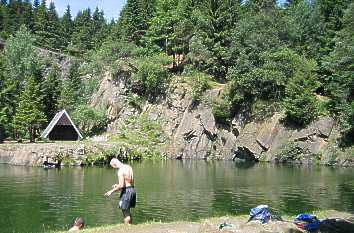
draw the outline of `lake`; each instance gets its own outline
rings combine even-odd
[[[154,221],[196,220],[213,216],[248,214],[251,208],[260,204],[268,204],[273,212],[282,215],[286,214],[290,215],[317,210],[333,209],[344,211],[354,212],[354,168],[339,168],[312,166],[279,165],[266,163],[250,164],[221,161],[210,162],[202,161],[182,161],[169,160],[165,161],[152,161],[136,162],[132,164],[135,175],[135,184],[138,196],[137,201],[137,208],[132,210],[135,223]],[[0,165],[0,224],[2,233],[13,232],[46,232],[50,230],[67,230],[77,216],[82,216],[86,221],[88,227],[111,224],[122,223],[121,211],[117,209],[118,192],[109,198],[102,196],[116,180],[116,171],[108,167],[97,167],[49,169]]]

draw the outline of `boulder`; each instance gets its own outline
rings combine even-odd
[[[210,140],[214,141],[217,136],[217,133],[215,119],[213,115],[212,110],[209,108],[204,108],[201,110],[200,117],[200,125],[202,126],[203,130],[203,132],[207,135]]]
[[[259,159],[261,153],[265,151],[261,146],[257,143],[256,138],[258,134],[259,128],[259,124],[254,122],[253,122],[246,124],[244,128],[242,128],[240,133],[236,140],[237,148],[236,152],[235,150],[236,155],[238,152],[237,151],[239,150],[241,149],[240,154],[245,154],[242,152],[246,151],[253,155],[255,158]]]
[[[295,141],[305,141],[310,139],[310,137],[317,134],[317,130],[312,123],[311,125],[303,129],[296,129],[294,130],[292,135],[290,139],[290,140]]]
[[[312,155],[316,154],[320,154],[324,151],[328,144],[328,142],[322,138],[317,136],[313,136],[310,140],[304,142],[302,141],[297,142],[297,146],[302,149],[303,153],[308,154],[312,154]]]
[[[317,127],[319,135],[322,137],[328,138],[330,135],[334,126],[334,122],[335,122],[333,118],[331,117],[322,117],[324,118],[320,118],[315,124],[316,128]]]
[[[266,159],[267,161],[271,161],[275,159],[274,155],[283,144],[290,140],[293,130],[288,129],[281,125],[279,125],[279,127],[277,131],[277,133],[274,137],[272,143],[269,148],[267,152],[267,156]]]
[[[277,134],[279,121],[281,117],[281,114],[277,113],[275,113],[271,119],[265,121],[261,126],[260,132],[259,132],[256,140],[261,147],[266,151],[268,150],[272,143],[276,135]]]
[[[234,161],[236,160],[253,161],[257,161],[259,159],[259,155],[256,155],[254,152],[250,151],[250,149],[246,147],[240,146],[242,147],[238,147],[236,151],[233,153],[235,154],[233,159]]]
[[[219,129],[218,137],[219,151],[218,150],[219,157],[223,158],[227,160],[233,160],[234,158],[235,152],[237,149],[236,142],[236,138],[233,133],[228,131],[224,129]]]

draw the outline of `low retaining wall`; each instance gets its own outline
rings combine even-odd
[[[45,143],[41,144],[4,144],[0,145],[0,163],[5,164],[15,165],[32,166],[42,166],[45,161],[52,163],[59,163],[58,159],[63,155],[70,156],[76,163],[72,165],[80,165],[86,158],[87,151],[87,146],[83,144],[70,144]]]

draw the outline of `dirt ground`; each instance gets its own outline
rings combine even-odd
[[[283,219],[286,221],[274,221],[266,224],[262,224],[257,221],[252,221],[246,224],[248,217],[246,216],[241,216],[233,217],[230,216],[226,217],[220,217],[203,220],[199,222],[185,222],[163,223],[148,223],[128,226],[122,225],[108,226],[84,230],[83,233],[161,233],[217,233],[221,232],[230,233],[300,233],[305,232],[294,225],[291,218]],[[331,219],[330,224],[321,226],[321,229],[316,233],[354,233],[354,215],[352,214],[334,211],[326,211],[317,215],[319,219],[323,220],[326,219]],[[219,225],[226,222],[231,225],[220,230]]]

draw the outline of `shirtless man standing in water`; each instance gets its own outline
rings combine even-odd
[[[124,219],[125,224],[132,224],[132,217],[130,212],[130,208],[134,208],[136,204],[136,193],[134,187],[134,177],[132,168],[128,165],[124,164],[114,157],[110,162],[110,164],[113,168],[118,169],[118,184],[113,184],[112,189],[105,193],[104,195],[108,197],[113,193],[121,190],[119,205],[118,204],[119,208],[123,210],[122,211]]]

